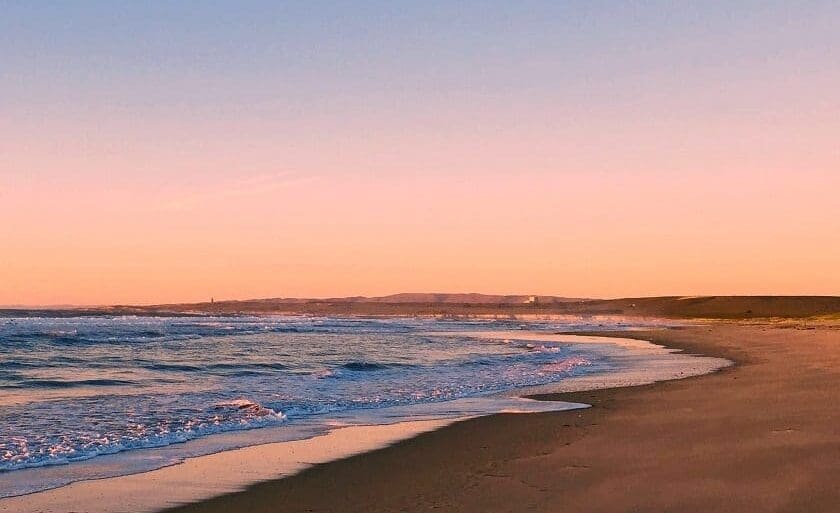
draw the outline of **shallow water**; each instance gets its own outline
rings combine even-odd
[[[86,317],[82,318],[0,319],[0,497],[26,493],[94,477],[104,477],[160,467],[190,456],[247,444],[234,433],[263,427],[247,443],[312,436],[322,430],[326,422],[373,422],[415,417],[423,404],[453,415],[470,412],[462,399],[482,397],[522,387],[556,382],[565,378],[610,370],[611,362],[600,353],[558,343],[479,339],[463,336],[442,336],[433,332],[523,329],[542,331],[592,329],[591,322],[452,321],[428,319],[362,319],[294,317],[216,317],[196,318]],[[120,453],[121,459],[105,456]]]

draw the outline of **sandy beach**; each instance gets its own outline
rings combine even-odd
[[[840,130],[840,2],[602,2],[533,0],[525,2],[229,2],[3,1],[0,17],[0,134],[0,513],[575,513],[840,513]]]
[[[827,325],[797,330],[796,325],[715,323],[707,325],[641,332],[623,332],[621,336],[648,340],[694,353],[731,359],[738,365],[709,375],[642,386],[546,396],[541,398],[592,404],[587,410],[523,415],[500,414],[460,422],[377,451],[313,467],[292,477],[256,484],[247,490],[172,509],[169,513],[248,511],[254,512],[293,511],[335,512],[448,511],[466,512],[577,511],[618,512],[637,511],[711,512],[722,511],[835,511],[840,499],[836,484],[840,479],[838,417],[834,404],[840,384],[840,330]]]

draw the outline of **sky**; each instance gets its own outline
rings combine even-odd
[[[177,2],[0,0],[0,305],[155,303],[265,297],[372,295],[417,291],[549,294],[576,297],[721,294],[840,294],[840,3],[833,1],[643,1],[319,2],[233,1]]]

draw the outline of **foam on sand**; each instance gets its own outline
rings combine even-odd
[[[706,374],[731,366],[734,362],[721,358],[693,355],[647,341],[629,338],[542,333],[531,331],[490,331],[484,332],[436,333],[436,335],[466,336],[489,340],[499,340],[564,343],[573,346],[585,345],[590,352],[594,351],[613,363],[612,368],[598,373],[568,377],[555,383],[530,387],[519,390],[531,394],[573,392],[597,389],[644,385],[660,381],[679,379]]]

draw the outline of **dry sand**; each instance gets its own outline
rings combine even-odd
[[[289,478],[257,484],[244,491],[173,509],[172,513],[246,511],[250,513],[289,511],[334,512],[448,511],[463,512],[733,512],[811,512],[840,510],[840,400],[840,331],[826,327],[806,330],[760,325],[715,324],[704,326],[620,334],[735,361],[738,365],[715,374],[642,386],[556,395],[548,398],[593,404],[593,409],[525,415],[502,414],[464,421],[381,450],[317,466]]]

